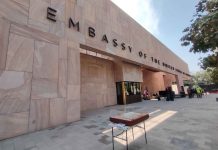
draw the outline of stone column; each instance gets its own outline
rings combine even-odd
[[[68,46],[67,53],[68,51],[67,64],[67,104],[67,122],[72,122],[80,119],[80,52],[79,43],[75,43],[71,41],[68,41]]]

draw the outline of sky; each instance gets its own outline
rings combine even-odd
[[[199,64],[199,58],[207,56],[207,54],[195,54],[189,52],[189,47],[185,47],[181,46],[180,38],[185,34],[182,32],[186,27],[190,26],[191,22],[190,21],[195,12],[195,6],[199,0],[111,0],[146,29],[151,33],[172,51],[182,59],[189,65],[189,69],[191,74],[201,70]]]

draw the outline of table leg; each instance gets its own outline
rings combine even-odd
[[[127,130],[126,131],[126,144],[127,150],[128,150],[128,141]]]
[[[112,138],[113,150],[114,150],[114,135],[113,126],[112,128]]]
[[[132,126],[132,131],[133,139],[134,141],[134,135],[133,128]]]
[[[145,125],[145,120],[144,122],[144,127],[145,137],[146,145],[147,143],[147,138]]]

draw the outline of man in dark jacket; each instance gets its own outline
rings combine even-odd
[[[165,100],[170,101],[174,101],[175,94],[174,91],[173,92],[171,87],[167,87],[169,88],[166,88],[167,99]]]

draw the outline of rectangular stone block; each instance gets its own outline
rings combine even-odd
[[[84,111],[97,109],[97,105],[96,96],[92,95],[90,96],[88,97],[90,98],[88,98],[84,96],[81,100],[81,111],[83,112]]]
[[[10,23],[7,21],[3,19],[0,19],[0,36],[1,34],[0,39],[0,69],[4,70],[6,65],[7,50],[8,48],[8,39],[9,35]]]
[[[68,24],[69,18],[72,18],[70,17],[74,18],[74,15],[75,3],[76,5],[75,0],[74,1],[70,0],[66,0],[65,3],[65,24]]]
[[[67,121],[68,123],[80,120],[80,101],[67,101]]]
[[[60,21],[56,21],[58,22],[52,22],[48,23],[50,24],[50,27],[49,31],[50,33],[55,35],[59,37],[62,37],[63,38],[65,34],[65,23]]]
[[[91,1],[87,1],[85,5],[83,6],[84,8],[84,18],[90,22],[95,23],[96,19],[96,9],[92,9],[94,8],[96,4],[92,3]]]
[[[29,17],[28,23],[29,25],[30,26],[39,30],[47,32],[49,31],[49,21],[46,16],[48,15],[46,15],[47,13],[47,8],[49,7],[50,3],[42,0],[30,0]]]
[[[61,22],[64,22],[65,20],[65,10],[66,4],[65,0],[59,1],[61,0],[51,0],[51,7],[56,9],[57,10],[57,14],[56,19]]]
[[[124,63],[123,65],[123,69],[124,81],[132,81],[139,82],[143,82],[143,73],[140,67],[139,67],[135,65]]]
[[[33,59],[34,47],[34,41],[35,40],[31,39],[16,35],[17,34],[10,34],[9,41],[9,43],[7,57],[6,69],[8,70],[19,71],[32,72]]]
[[[51,99],[50,102],[50,124],[51,126],[55,126],[63,124],[67,122],[67,116],[66,101],[63,99]]]
[[[60,39],[62,40],[60,40],[59,49],[59,59],[67,59],[68,51],[67,53],[68,47],[67,49],[68,46],[68,44],[67,40]]]
[[[19,135],[26,133],[27,133],[28,129],[28,120],[29,112],[23,112],[21,113],[15,113],[7,115],[0,115],[0,140],[7,138],[13,137]]]
[[[68,85],[67,92],[67,100],[71,100],[76,101],[80,100],[80,85]]]
[[[26,100],[14,98],[4,98],[0,100],[0,115],[4,115],[14,113],[24,112],[29,110],[30,100],[28,99]]]
[[[61,97],[66,98],[67,94],[67,60],[65,59],[59,59],[59,73],[58,88],[58,97]]]
[[[80,58],[79,49],[75,49],[74,47],[74,49],[68,48],[68,69],[67,67],[68,73],[68,84],[73,85],[79,85],[80,83]]]
[[[20,23],[23,24],[27,24],[29,8],[29,0],[1,0],[0,11],[0,16],[1,16],[10,20],[14,22]]]
[[[102,107],[107,106],[106,99],[107,98],[105,92],[106,94],[105,90],[104,92],[100,92],[102,93],[96,95],[96,98],[97,108],[104,108]]]
[[[29,73],[20,72],[8,71],[1,71],[0,74],[0,114],[7,114],[11,113],[27,111],[29,108],[30,97],[31,85],[31,81],[32,75]]]
[[[106,97],[107,95],[106,100],[107,101],[106,104],[107,106],[116,105],[117,103],[117,102],[116,87],[112,87],[114,88],[107,88]]]
[[[100,108],[111,105],[115,105],[116,103],[116,90],[114,73],[115,73],[113,65],[113,62],[99,58],[94,57],[86,55],[81,55],[81,90],[80,94],[81,98],[81,111],[85,111],[93,109]],[[101,92],[98,92],[100,88]],[[118,70],[122,70],[122,67],[121,69]]]
[[[82,35],[82,33],[77,31],[75,27],[74,29],[72,28],[66,28],[65,30],[66,36],[69,41],[73,41],[79,43],[85,44],[86,42],[85,41],[85,37],[83,33]]]
[[[66,4],[65,0],[62,1],[58,0],[51,0],[51,7],[55,9],[56,10],[57,10],[56,16],[56,20],[58,20],[54,23],[55,22],[50,22],[50,33],[52,33],[60,37],[64,37],[65,33],[65,28],[67,24],[68,26],[68,22],[66,25],[65,22],[65,10]]]
[[[37,41],[35,43],[34,66],[33,64],[33,77],[36,78],[46,78],[56,80],[58,80],[58,46],[56,45],[50,44],[45,42]]]
[[[29,1],[31,0],[12,0],[15,2],[19,5],[23,5],[21,6],[27,9],[29,8]]]
[[[25,25],[11,24],[10,32],[15,34],[29,38],[38,40],[39,41],[44,41],[49,43],[58,45],[59,43],[59,38],[56,36],[52,34],[43,32],[39,30],[32,28],[29,27]]]
[[[40,99],[53,98],[57,98],[58,94],[57,93],[57,84],[58,84],[56,80],[42,79],[33,79],[32,84],[32,95],[31,93],[32,99]]]
[[[29,126],[29,132],[31,132],[47,128],[49,127],[49,111],[50,107],[49,103],[49,99],[41,99],[39,100],[32,100],[31,102],[30,109]]]

